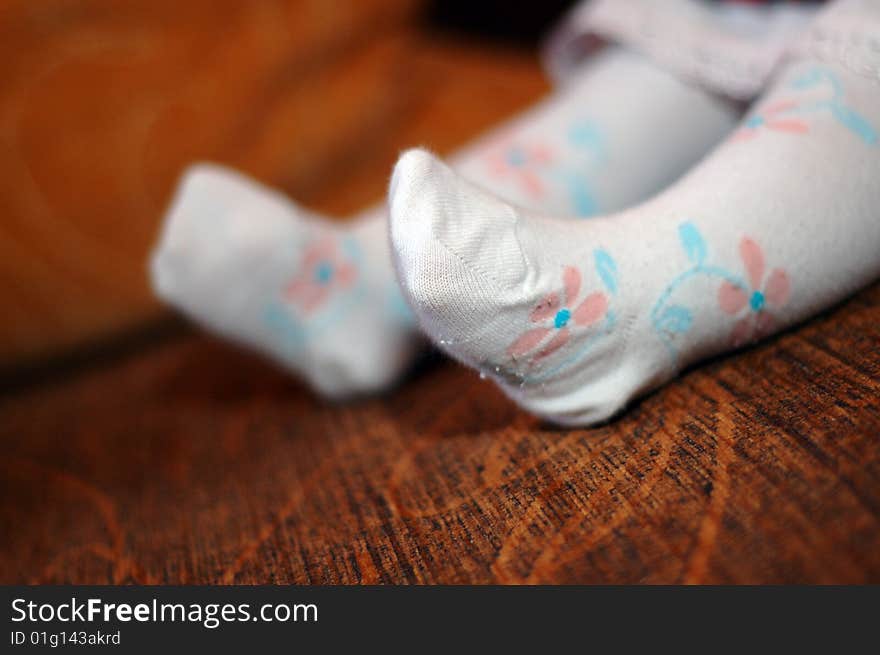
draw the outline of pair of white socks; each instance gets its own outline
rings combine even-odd
[[[168,214],[151,263],[153,283],[158,295],[206,327],[268,355],[299,375],[323,395],[341,397],[382,390],[397,380],[426,346],[413,314],[404,299],[391,262],[386,204],[342,223],[313,215],[286,198],[227,169],[211,165],[195,165],[184,176]],[[682,82],[643,57],[618,49],[607,49],[586,63],[551,97],[449,158],[465,177],[523,207],[571,215],[574,221],[601,211],[615,211],[650,196],[677,178],[736,125],[736,112],[727,103]]]
[[[816,313],[880,276],[880,82],[873,49],[826,50],[828,31],[799,48],[737,128],[728,106],[660,71],[645,59],[617,51],[594,61],[580,77],[524,119],[452,159],[455,171],[422,149],[405,153],[395,168],[389,193],[391,249],[384,207],[343,226],[311,216],[275,194],[218,169],[198,168],[183,181],[152,266],[161,295],[216,330],[272,354],[330,396],[377,390],[395,381],[421,347],[414,314],[423,333],[455,358],[491,377],[522,407],[558,423],[584,425],[607,419],[638,395],[665,382],[689,363],[768,335]],[[645,203],[625,209],[667,185],[732,130],[723,143],[685,177]],[[604,215],[586,220],[564,219],[586,208]]]

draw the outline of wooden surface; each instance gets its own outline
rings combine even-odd
[[[0,378],[0,582],[158,583],[262,582],[880,582],[880,287],[873,287],[814,322],[751,350],[702,366],[643,401],[606,426],[588,430],[555,430],[518,411],[488,382],[435,356],[389,396],[342,406],[326,404],[263,361],[173,323],[135,335],[98,341],[82,351]],[[77,194],[53,176],[68,160],[49,162],[54,123],[40,119],[59,85],[33,90],[33,103],[17,120],[28,121],[31,178],[0,177],[14,217],[2,231],[4,281],[14,280],[23,311],[7,312],[1,344],[17,343],[28,352],[52,350],[55,331],[82,337],[158,314],[136,274],[174,176],[189,156],[208,156],[237,165],[322,210],[346,214],[379,197],[398,149],[420,142],[445,152],[543,94],[547,87],[532,55],[431,37],[402,22],[343,50],[328,73],[271,77],[284,87],[277,97],[245,93],[255,83],[243,69],[231,82],[236,102],[197,104],[207,115],[173,111],[149,130],[158,137],[147,157],[134,141],[110,139],[101,165],[125,170],[126,185],[111,188],[118,204],[134,189],[151,189],[146,206],[107,205],[107,215],[138,222],[138,234],[123,249],[119,289],[107,296],[85,274],[56,288],[40,281],[41,259],[31,264],[23,244],[56,253],[58,243],[24,231],[87,225],[100,180],[75,167],[62,179],[89,183]],[[205,73],[184,95],[219,88],[220,67],[206,63]],[[31,195],[37,178],[47,185],[55,209]],[[179,18],[191,30],[204,17],[195,9]],[[162,60],[162,75],[176,71],[185,59]],[[76,75],[117,62],[104,55]],[[330,122],[303,123],[324,107]],[[152,104],[136,93],[129,111]],[[120,160],[121,154],[140,153],[140,164]],[[279,3],[239,3],[236,7],[275,7]],[[54,293],[66,299],[55,314]],[[34,20],[47,31],[55,22]]]
[[[350,583],[463,582],[880,582],[880,287],[873,287],[821,319],[752,350],[703,366],[648,398],[607,426],[589,430],[555,431],[516,409],[488,382],[448,362],[431,362],[389,396],[342,407],[325,404],[271,367],[202,336],[170,338],[84,370],[66,373],[8,394],[0,404],[0,582]]]

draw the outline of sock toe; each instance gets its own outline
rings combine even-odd
[[[434,156],[421,148],[405,152],[395,167],[389,193],[392,241],[402,262],[419,266],[426,243],[433,243],[436,248],[444,248],[476,272],[502,285],[521,283],[526,264],[518,241],[517,228],[523,218],[515,207],[465,180]]]
[[[150,259],[150,273],[153,286],[158,296],[175,304],[183,297],[205,292],[228,282],[228,278],[239,273],[265,269],[273,256],[287,256],[276,245],[285,242],[295,245],[305,232],[292,218],[311,216],[281,195],[242,175],[214,164],[197,164],[188,168],[182,177],[165,217],[161,233]]]
[[[411,150],[404,154],[396,165],[389,190],[391,236],[398,275],[409,301],[417,310],[422,326],[441,347],[454,343],[478,340],[488,319],[500,308],[516,301],[531,270],[519,241],[519,232],[523,218],[517,209],[462,179],[436,158],[424,150]],[[479,349],[458,348],[448,352],[467,363],[472,363]]]

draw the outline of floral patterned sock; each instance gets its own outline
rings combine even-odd
[[[264,353],[288,369],[300,374],[319,392],[333,398],[383,388],[396,379],[424,345],[390,269],[390,255],[384,217],[367,213],[343,226],[312,214],[275,192],[223,167],[202,164],[192,167],[183,178],[165,220],[161,240],[151,260],[153,286],[158,295],[213,332]]]
[[[880,276],[880,110],[879,51],[865,44],[864,59],[846,38],[847,56],[815,58],[816,48],[808,47],[781,72],[772,89],[756,103],[738,131],[681,181],[647,203],[612,216],[581,222],[558,220],[520,209],[470,184],[424,150],[406,152],[396,166],[389,192],[393,252],[404,291],[426,334],[450,355],[495,380],[510,397],[528,410],[560,424],[586,425],[608,419],[635,397],[666,382],[689,363],[760,339],[812,315]]]
[[[394,382],[414,358],[422,343],[415,321],[399,291],[389,251],[386,206],[377,207],[346,223],[335,223],[308,213],[278,194],[217,166],[196,166],[185,177],[169,212],[151,264],[156,293],[208,328],[264,352],[298,374],[325,395],[341,396],[378,390]],[[612,47],[592,59],[549,99],[452,157],[450,162],[465,176],[523,207],[582,217],[624,207],[645,198],[668,184],[736,126],[737,115],[731,106],[661,70],[645,58]]]

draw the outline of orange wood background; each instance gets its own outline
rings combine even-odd
[[[140,324],[162,312],[147,287],[145,260],[177,176],[189,161],[204,159],[226,162],[298,195],[311,197],[370,146],[369,136],[384,125],[394,124],[409,95],[410,60],[404,56],[418,5],[410,0],[315,2],[287,0],[211,0],[118,2],[111,0],[19,1],[0,4],[0,195],[4,214],[0,231],[0,283],[4,320],[0,324],[0,363],[12,364],[48,356]]]

